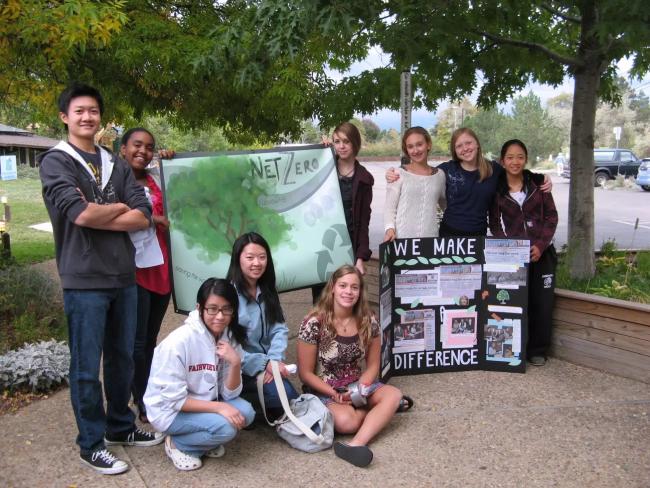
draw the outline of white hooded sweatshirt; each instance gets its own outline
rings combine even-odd
[[[234,390],[228,389],[224,382],[227,377],[230,365],[216,356],[216,340],[199,317],[199,310],[194,310],[189,315],[182,326],[172,332],[155,348],[150,375],[144,398],[148,420],[157,431],[166,432],[188,397],[209,401],[221,401],[233,399],[239,396],[242,390],[241,375],[239,386]],[[227,328],[223,335],[242,358],[243,350],[230,335]]]

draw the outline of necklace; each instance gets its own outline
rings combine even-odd
[[[351,177],[354,173],[354,164],[351,169],[346,173],[345,174],[340,171],[339,168],[338,163],[337,166],[337,172],[339,177],[345,177],[343,178]]]
[[[339,327],[340,328],[336,330],[340,333],[341,332],[339,329],[341,329],[342,329],[342,334],[347,334],[348,330],[348,326],[353,317],[352,318],[351,316],[344,320],[338,319],[335,320],[339,323]]]

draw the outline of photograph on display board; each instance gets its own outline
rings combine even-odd
[[[390,267],[385,265],[384,264],[381,268],[380,277],[381,275],[381,289],[383,289],[390,285]]]
[[[444,313],[444,318],[441,335],[442,345],[444,349],[457,348],[470,348],[477,344],[477,312],[464,310],[446,310]]]
[[[438,268],[440,277],[439,279],[441,296],[445,297],[474,296],[475,292],[481,288],[482,272],[482,265],[442,265]]]
[[[395,296],[401,299],[401,303],[411,303],[414,298],[433,297],[441,297],[439,286],[439,273],[435,270],[407,270],[400,274],[396,274],[394,278],[395,286]]]
[[[393,352],[399,352],[418,351],[435,349],[435,313],[433,309],[419,309],[415,310],[406,310],[400,314],[400,322],[394,326],[394,343]]]
[[[381,377],[385,376],[391,368],[391,357],[392,359],[390,344],[390,329],[386,328],[382,333],[381,340]]]
[[[390,325],[392,318],[392,290],[388,289],[380,295],[380,322],[382,329],[386,328]]]
[[[515,289],[521,287],[526,286],[526,279],[527,275],[525,266],[519,266],[515,272],[503,271],[499,272],[495,271],[491,271],[487,272],[487,284],[496,286],[497,289],[506,288]]]
[[[517,239],[485,239],[484,250],[485,264],[504,263],[530,263],[530,241]]]
[[[486,345],[486,360],[500,362],[516,362],[521,360],[521,320],[517,319],[505,319],[501,320],[489,319],[485,325],[484,338]]]

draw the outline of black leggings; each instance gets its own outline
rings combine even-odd
[[[131,388],[134,402],[141,413],[145,413],[145,408],[142,400],[147,386],[154,350],[156,346],[159,331],[170,300],[170,293],[163,295],[152,292],[138,285],[137,287],[138,295],[137,326],[133,355],[134,363],[134,376]]]

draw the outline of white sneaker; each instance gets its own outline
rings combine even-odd
[[[211,458],[219,458],[224,456],[226,452],[224,445],[220,445],[215,448],[205,453],[205,456]]]
[[[102,448],[87,454],[80,454],[80,458],[83,463],[98,472],[109,475],[125,473],[129,469],[129,465],[125,462],[119,459],[112,453],[106,449]]]
[[[189,471],[201,468],[202,462],[200,458],[188,455],[177,449],[171,446],[171,436],[167,436],[165,440],[165,451],[167,455],[172,461],[176,468],[183,471]]]

